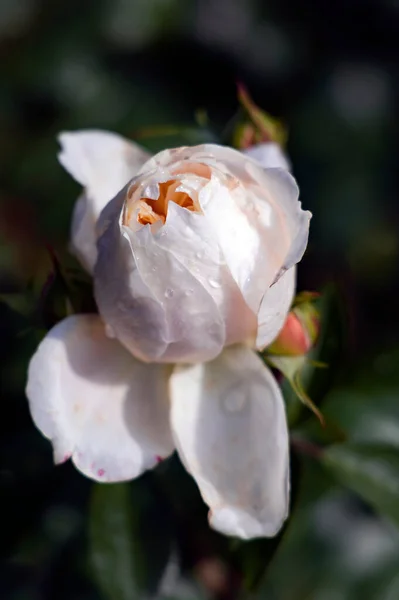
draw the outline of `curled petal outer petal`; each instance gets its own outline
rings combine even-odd
[[[90,199],[84,191],[76,201],[72,215],[71,229],[70,252],[76,256],[84,268],[90,273],[92,273],[97,256],[96,243],[96,238],[95,225],[97,217],[91,208]]]
[[[256,315],[249,308],[242,295],[227,266],[217,238],[210,235],[209,221],[202,215],[188,211],[174,203],[171,203],[167,220],[163,228],[154,237],[159,247],[174,256],[191,274],[203,287],[212,299],[218,310],[217,314],[224,324],[225,328],[225,345],[230,345],[246,339],[250,342],[255,338],[257,326]],[[190,297],[193,293],[191,288],[187,288],[183,292]]]
[[[102,320],[96,315],[73,315],[60,322],[47,334],[30,362],[27,386],[27,394],[33,419],[36,425],[53,444],[55,462],[59,463],[71,458],[77,468],[88,477],[100,481],[120,481],[136,477],[173,451],[173,443],[168,422],[169,405],[168,400],[168,379],[170,372],[166,366],[145,364],[133,358],[117,341],[106,337]]]
[[[298,263],[301,259],[306,249],[308,241],[310,219],[312,215],[309,211],[303,211],[298,200],[299,194],[299,190],[294,178],[286,171],[282,169],[266,169],[263,173],[264,176],[259,179],[268,191],[268,198],[278,199],[278,203],[282,213],[285,227],[288,232],[290,241],[289,247],[281,268],[275,279],[275,282],[286,271]]]
[[[216,304],[199,277],[192,273],[184,256],[174,253],[168,244],[168,238],[175,219],[172,214],[168,228],[162,228],[154,235],[148,225],[133,233],[121,223],[120,217],[125,191],[122,191],[106,208],[101,217],[99,224],[101,235],[98,241],[98,259],[95,269],[95,294],[100,313],[118,338],[134,355],[143,360],[165,362],[193,362],[211,359],[219,354],[225,344],[226,336],[224,321]],[[177,234],[183,237],[187,232],[180,222]],[[197,246],[197,253],[202,246]]]
[[[151,291],[144,283],[137,268],[128,240],[122,235],[119,220],[125,196],[126,190],[122,190],[106,207],[102,213],[98,223],[98,259],[95,266],[94,275],[94,289],[97,303],[99,310],[107,324],[107,328],[132,354],[143,360],[154,360],[165,351],[166,342],[162,340],[167,326],[161,304],[154,297]]]
[[[256,346],[258,350],[262,350],[271,343],[276,338],[283,326],[294,297],[296,284],[296,267],[292,267],[283,274],[277,282],[268,289],[262,301],[258,315],[258,330],[256,342]]]
[[[164,151],[155,156],[142,170],[162,168],[188,160],[208,164],[215,174],[199,193],[199,204],[208,223],[209,234],[216,237],[227,265],[249,308],[256,314],[266,291],[284,272],[299,261],[307,245],[310,213],[302,210],[298,199],[299,191],[294,179],[284,168],[264,168],[256,161],[233,149],[212,144],[205,144],[201,146]]]
[[[274,142],[267,142],[269,143],[256,144],[241,152],[260,163],[263,168],[281,168],[289,171],[291,170],[291,166],[286,155],[283,151],[280,145]]]
[[[307,245],[311,212],[302,210],[299,200],[299,191],[295,180],[285,168],[261,168],[258,162],[249,158],[243,164],[236,158],[242,154],[232,149],[209,144],[201,147],[223,161],[233,175],[243,182],[246,194],[242,195],[237,194],[234,199],[259,237],[257,241],[252,234],[252,243],[245,245],[244,236],[249,239],[243,227],[238,225],[238,220],[230,221],[230,231],[234,233],[240,231],[243,235],[242,242],[236,237],[236,246],[230,245],[230,250],[225,243],[222,250],[228,255],[227,261],[238,284],[249,306],[257,312],[266,289],[265,284],[270,285],[280,277],[287,270],[298,262],[302,257]],[[209,211],[214,212],[212,220],[221,230],[223,221],[222,216],[215,206],[209,203]],[[237,250],[238,246],[242,250],[241,257],[237,257]],[[256,256],[256,263],[252,264]],[[215,218],[219,213],[219,219]]]
[[[73,132],[64,132],[59,135],[59,141],[61,145],[61,151],[58,156],[60,164],[86,189],[77,202],[73,215],[71,231],[71,248],[87,270],[92,271],[96,259],[95,236],[95,223],[102,209],[115,195],[137,172],[144,163],[150,158],[150,154],[145,151],[137,145],[128,141],[116,134],[104,131],[90,130]]]
[[[227,349],[215,360],[204,364],[177,367],[173,373],[170,381],[171,397],[171,425],[176,447],[184,465],[197,482],[204,500],[210,508],[209,518],[211,526],[224,534],[237,536],[245,539],[264,536],[271,537],[278,532],[287,516],[289,500],[289,455],[287,426],[284,404],[281,392],[271,373],[257,355],[244,345],[237,345]]]

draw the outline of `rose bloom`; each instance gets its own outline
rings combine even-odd
[[[56,325],[41,342],[29,365],[27,392],[34,423],[52,443],[56,464],[70,459],[83,474],[98,481],[111,482],[133,479],[177,450],[182,463],[195,480],[209,509],[209,524],[221,533],[247,538],[276,535],[287,516],[289,501],[289,454],[287,424],[282,394],[273,376],[257,353],[271,343],[282,328],[295,290],[295,264],[301,259],[307,244],[310,214],[301,210],[297,187],[280,148],[270,143],[250,149],[246,155],[227,147],[210,144],[165,150],[152,157],[136,145],[116,135],[96,130],[61,134],[60,164],[84,187],[73,214],[70,248],[92,274],[99,314],[71,315]]]

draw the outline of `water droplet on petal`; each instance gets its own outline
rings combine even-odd
[[[209,279],[209,285],[214,288],[219,288],[221,287],[221,283],[218,280],[214,279]]]
[[[197,259],[202,259],[203,255],[203,253],[199,251],[197,251],[195,255]]]
[[[166,289],[164,294],[166,298],[172,298],[174,294],[174,293],[173,289],[169,288]]]
[[[185,295],[188,296],[192,295],[194,290],[190,288],[191,289],[187,289],[185,292]]]
[[[247,386],[239,385],[234,387],[230,387],[222,399],[223,407],[229,413],[233,412],[237,412],[242,410],[247,401],[248,397],[248,391]]]

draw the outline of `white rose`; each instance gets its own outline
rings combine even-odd
[[[185,467],[195,478],[205,502],[210,506],[210,523],[217,531],[246,538],[276,534],[287,515],[289,498],[288,435],[283,399],[277,383],[255,351],[271,343],[282,327],[295,290],[295,266],[306,248],[310,214],[301,210],[296,184],[279,149],[266,144],[256,148],[256,160],[229,148],[209,144],[164,151],[151,158],[143,150],[111,133],[89,132],[61,134],[61,163],[85,188],[73,215],[71,248],[93,275],[100,315],[73,315],[55,326],[44,339],[30,362],[27,391],[34,422],[53,444],[56,463],[71,458],[79,470],[98,481],[119,481],[136,477],[176,449]]]

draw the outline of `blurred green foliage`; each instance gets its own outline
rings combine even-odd
[[[396,600],[399,596],[399,323],[398,298],[399,226],[395,115],[398,9],[395,1],[336,2],[252,1],[110,0],[93,1],[3,0],[0,4],[0,129],[0,258],[2,407],[0,449],[1,546],[0,596],[6,600],[125,600],[155,597],[167,600],[258,598],[274,600]],[[206,511],[196,487],[175,456],[131,484],[103,486],[88,481],[68,464],[53,468],[50,444],[33,428],[24,394],[27,363],[44,331],[85,298],[80,310],[91,310],[90,284],[66,252],[71,211],[79,190],[58,164],[56,135],[60,130],[94,127],[115,130],[155,151],[163,147],[223,139],[237,108],[236,81],[245,83],[258,104],[286,123],[289,134],[287,147],[305,207],[313,211],[309,248],[299,270],[299,288],[323,291],[323,330],[313,358],[329,363],[327,369],[306,368],[301,382],[326,419],[326,428],[299,402],[287,382],[282,382],[292,433],[292,516],[277,539],[242,542],[225,538],[207,528]]]

